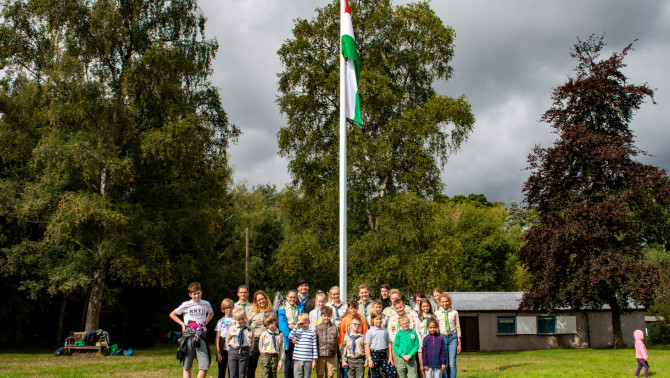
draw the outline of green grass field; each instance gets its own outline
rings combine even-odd
[[[483,353],[464,353],[458,356],[458,377],[632,377],[636,366],[633,349],[614,350],[606,349],[555,349],[538,351]],[[0,377],[22,377],[31,376],[38,377],[140,376],[181,377],[181,369],[175,357],[176,347],[156,349],[138,350],[133,357],[99,357],[93,354],[55,357],[50,352],[0,352]],[[651,376],[660,377],[670,377],[670,347],[653,347],[649,349],[649,359]],[[208,376],[216,376],[219,372],[214,362]]]

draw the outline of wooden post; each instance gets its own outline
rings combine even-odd
[[[248,289],[249,285],[249,241],[248,228],[245,228],[245,283]]]

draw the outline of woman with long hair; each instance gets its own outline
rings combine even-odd
[[[254,378],[260,356],[259,347],[259,340],[264,326],[263,321],[266,315],[273,314],[274,310],[267,294],[261,290],[257,290],[254,294],[248,323],[253,332],[253,342],[247,366],[247,378]]]

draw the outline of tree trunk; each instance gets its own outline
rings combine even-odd
[[[57,345],[63,342],[63,325],[64,313],[67,300],[67,293],[61,293],[61,299],[58,311],[57,322],[57,328],[56,337]]]
[[[627,346],[623,343],[623,338],[621,324],[621,312],[618,305],[616,301],[611,301],[613,302],[609,304],[611,309],[611,313],[613,336],[613,342],[612,346],[615,348],[623,348]]]
[[[86,332],[96,330],[99,328],[99,322],[101,307],[102,293],[104,285],[104,269],[101,265],[94,273],[93,281],[88,302],[85,329]]]

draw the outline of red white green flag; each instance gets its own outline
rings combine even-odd
[[[360,67],[357,54],[352,21],[350,12],[347,0],[340,0],[345,2],[344,11],[341,18],[341,39],[342,53],[346,63],[345,76],[346,89],[345,104],[345,111],[346,117],[353,120],[358,126],[362,128],[362,122],[359,97],[358,92],[358,82],[360,74]]]

